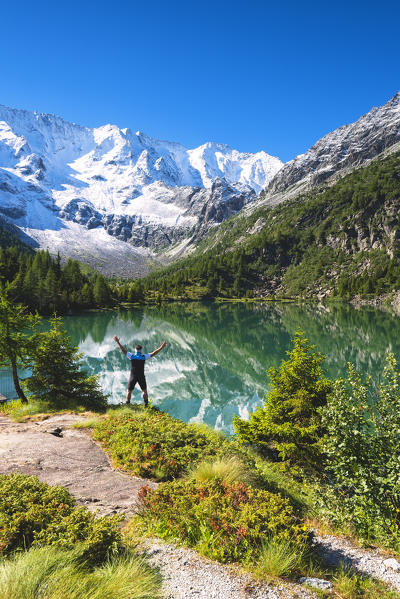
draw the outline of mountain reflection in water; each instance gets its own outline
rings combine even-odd
[[[146,374],[150,397],[154,404],[174,416],[188,422],[205,422],[213,427],[232,433],[231,421],[235,413],[245,418],[260,405],[268,386],[265,369],[280,364],[290,346],[290,340],[296,330],[302,329],[318,350],[327,356],[325,366],[329,376],[336,377],[345,373],[347,361],[352,362],[360,372],[375,375],[381,372],[386,352],[391,350],[400,359],[399,317],[370,307],[357,309],[347,304],[336,304],[331,306],[299,305],[279,303],[264,304],[172,304],[118,312],[89,313],[64,317],[64,324],[73,341],[84,354],[84,361],[90,373],[99,374],[103,390],[110,395],[110,403],[124,402],[130,364],[112,339],[115,334],[121,338],[121,343],[133,351],[136,344],[140,342],[146,352],[154,351],[165,338],[169,346],[146,364]],[[135,389],[131,401],[142,402],[139,389]]]

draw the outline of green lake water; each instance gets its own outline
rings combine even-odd
[[[245,418],[260,405],[268,386],[265,370],[271,366],[278,366],[290,345],[290,340],[296,330],[302,329],[317,349],[327,356],[325,365],[328,375],[335,377],[345,374],[347,361],[352,361],[360,372],[372,374],[375,379],[380,375],[386,352],[391,350],[400,361],[400,317],[367,306],[357,309],[347,304],[326,305],[261,304],[176,304],[117,312],[100,312],[64,317],[64,324],[73,341],[84,354],[84,362],[89,372],[100,375],[100,382],[104,391],[110,395],[109,403],[119,403],[124,401],[129,374],[130,363],[113,341],[113,334],[119,336],[123,345],[133,351],[136,344],[140,342],[146,352],[152,352],[165,339],[168,343],[168,347],[146,363],[146,375],[150,397],[154,405],[176,417],[188,422],[205,422],[213,427],[231,432],[232,417],[236,413]],[[132,402],[142,402],[139,388],[132,393]]]

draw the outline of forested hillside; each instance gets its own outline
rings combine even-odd
[[[106,307],[113,304],[110,286],[105,278],[96,273],[90,276],[82,272],[80,265],[77,261],[69,260],[62,267],[60,257],[53,259],[47,251],[34,252],[22,244],[0,248],[0,280],[3,286],[7,286],[9,296],[13,301],[22,303],[32,310],[37,310],[43,314],[48,314],[53,312],[64,313],[71,310],[96,307]],[[0,240],[13,241],[10,237],[3,237],[3,230],[0,230]]]
[[[248,216],[239,215],[229,219],[203,241],[195,255],[156,272],[133,284],[130,293],[132,298],[156,294],[158,298],[178,297],[306,296],[315,295],[349,298],[355,295],[377,295],[400,288],[399,219],[400,197],[400,152],[382,160],[378,160],[340,180],[331,187],[300,196],[295,199],[272,208],[262,208]]]

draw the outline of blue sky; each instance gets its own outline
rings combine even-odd
[[[34,2],[2,2],[0,46],[0,103],[15,107],[54,113],[82,125],[97,126],[110,122],[160,138],[178,141],[192,148],[209,140],[225,143],[240,150],[253,152],[263,149],[285,161],[304,151],[323,135],[341,125],[355,120],[373,106],[385,103],[400,87],[399,25],[400,7],[398,2],[382,0],[378,2],[353,0],[329,2],[287,1],[283,3],[258,0],[146,1],[102,1]]]

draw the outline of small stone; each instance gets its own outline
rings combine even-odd
[[[307,577],[303,577],[299,579],[301,584],[312,586],[311,587],[320,589],[324,590],[331,589],[333,586],[331,582],[327,580],[317,578]]]
[[[397,572],[399,572],[400,570],[400,564],[397,560],[393,558],[390,558],[383,561],[383,565],[384,565],[386,569],[391,569]]]
[[[57,437],[63,437],[62,432],[62,428],[58,427],[52,430],[47,430],[48,433],[53,435]]]

